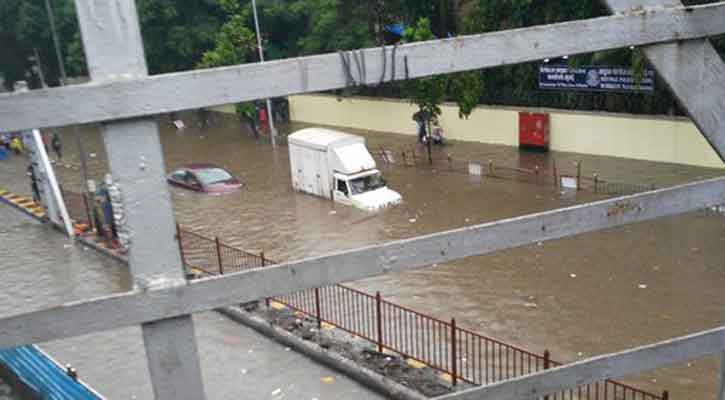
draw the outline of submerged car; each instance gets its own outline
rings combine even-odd
[[[167,181],[171,184],[195,191],[213,194],[221,194],[228,193],[240,190],[244,185],[228,171],[221,167],[211,164],[191,164],[178,168],[167,177]]]

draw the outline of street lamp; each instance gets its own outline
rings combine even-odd
[[[256,0],[252,0],[253,11],[258,47],[260,62],[264,62],[264,53],[262,45],[261,37],[258,19],[257,9],[256,4]],[[271,100],[267,98],[266,102],[267,112],[267,119],[269,124],[270,132],[271,143],[273,147],[276,147],[276,130],[274,125],[273,118]]]

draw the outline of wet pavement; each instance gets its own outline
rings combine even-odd
[[[387,299],[443,319],[457,318],[459,325],[536,351],[551,350],[554,360],[571,361],[722,325],[725,300],[719,294],[725,282],[722,260],[725,231],[724,217],[694,213],[467,259],[414,272],[388,275],[357,282],[352,285],[371,291],[380,290]],[[265,141],[253,140],[234,118],[213,114],[211,128],[198,128],[193,114],[183,116],[189,129],[177,132],[167,119],[161,119],[162,139],[168,171],[181,164],[210,161],[226,166],[247,184],[241,193],[215,197],[172,188],[173,205],[178,221],[184,226],[212,236],[217,235],[236,246],[252,250],[263,250],[272,259],[286,260],[357,247],[566,206],[603,198],[590,192],[562,193],[552,186],[502,179],[472,179],[463,174],[392,166],[381,166],[391,188],[402,193],[405,204],[373,215],[292,191],[286,146],[273,151]],[[527,169],[539,164],[548,168],[554,158],[561,173],[574,174],[573,161],[580,161],[585,177],[597,173],[601,178],[662,186],[722,175],[723,171],[685,166],[573,154],[522,153],[509,147],[467,143],[452,143],[437,154],[450,153],[456,159],[490,160]],[[674,398],[702,398],[714,395],[716,363],[709,359],[670,368],[627,380],[651,391],[669,390]],[[363,131],[372,150],[382,146],[397,152],[412,143],[413,137]],[[94,153],[92,173],[99,177],[106,170],[99,131],[86,128],[83,133],[88,151]],[[79,171],[59,167],[59,174],[67,187],[80,186]],[[62,135],[70,162],[77,164],[71,136]]]
[[[382,398],[356,383],[214,312],[194,315],[197,339],[206,391],[210,399],[372,399]],[[0,204],[0,269],[4,272],[0,293],[0,315],[5,316],[36,310],[76,300],[126,291],[131,288],[130,276],[125,265],[69,241],[65,237],[5,204]],[[71,363],[81,378],[109,399],[148,399],[153,398],[139,326],[39,344],[62,364]],[[4,392],[0,384],[0,399]]]

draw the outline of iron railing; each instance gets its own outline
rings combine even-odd
[[[457,326],[455,319],[445,321],[383,299],[379,291],[374,295],[346,286],[338,284],[314,289],[299,291],[265,300],[276,302],[313,319],[321,329],[325,323],[363,339],[375,345],[378,352],[392,352],[446,374],[455,386],[460,380],[478,386],[507,380],[563,365],[552,360],[548,351],[539,354]],[[205,276],[212,276],[278,264],[265,258],[263,252],[258,255],[223,243],[218,237],[212,238],[187,230],[177,226],[181,255],[186,267]],[[550,400],[582,399],[593,400],[667,400],[667,392],[658,395],[612,380],[604,380],[548,396]]]
[[[575,182],[577,190],[589,190],[597,194],[616,195],[622,195],[639,193],[657,189],[654,184],[626,182],[600,178],[598,174],[594,174],[590,177],[582,174],[582,162],[574,162],[569,169],[564,169],[554,161],[550,166],[532,165],[528,167],[516,166],[500,161],[489,160],[485,161],[458,159],[449,154],[443,154],[436,152],[430,161],[425,151],[412,146],[408,146],[397,152],[381,147],[375,152],[375,156],[382,162],[386,164],[396,164],[395,156],[399,154],[401,164],[406,167],[413,167],[429,170],[444,171],[475,175],[496,179],[506,179],[529,183],[561,187],[561,177],[569,177]]]

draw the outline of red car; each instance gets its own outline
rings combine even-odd
[[[212,164],[190,164],[177,169],[168,176],[167,180],[170,184],[196,191],[212,194],[221,194],[233,192],[241,189],[243,184],[229,172],[223,168]]]

